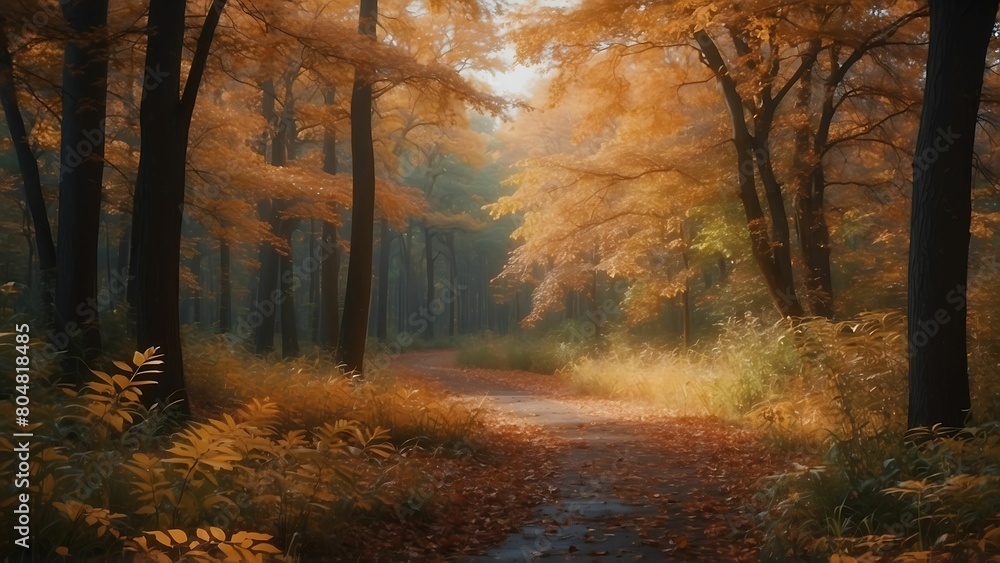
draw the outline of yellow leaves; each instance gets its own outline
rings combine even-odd
[[[199,472],[212,482],[217,483],[213,472],[207,469],[213,469],[227,471],[233,471],[232,462],[242,460],[243,456],[232,448],[233,438],[227,437],[231,428],[221,421],[211,421],[217,425],[209,424],[202,424],[188,429],[180,434],[171,447],[165,450],[177,456],[162,460],[166,463],[171,463],[183,466],[190,472]]]
[[[714,15],[718,10],[718,7],[713,3],[709,3],[697,8],[693,11],[691,19],[694,21],[694,31],[702,30],[707,28],[713,19]]]
[[[152,535],[154,539],[164,546],[169,547],[173,547],[174,544],[171,538],[166,534],[162,532],[158,531],[145,532]]]
[[[130,540],[128,549],[157,562],[163,561],[190,560],[208,563],[219,562],[264,562],[263,554],[275,556],[272,560],[286,561],[281,549],[270,543],[272,536],[268,534],[243,531],[235,532],[228,540],[225,531],[216,527],[196,528],[194,535],[198,538],[190,541],[187,533],[180,529],[169,529],[166,533],[158,530],[143,532],[155,542],[152,546],[144,535]]]
[[[107,509],[94,507],[90,505],[73,500],[68,500],[64,502],[55,501],[51,504],[62,516],[75,525],[85,525],[91,527],[96,526],[96,537],[103,538],[107,533],[117,539],[121,536],[121,532],[118,528],[118,520],[126,518],[126,514],[113,513]]]
[[[156,381],[141,380],[141,376],[160,372],[150,368],[163,364],[156,352],[156,348],[151,347],[142,353],[136,351],[133,356],[134,369],[124,362],[114,360],[113,364],[124,373],[110,375],[100,370],[90,370],[97,380],[86,384],[78,396],[79,402],[76,406],[84,412],[81,417],[90,424],[98,426],[102,432],[106,432],[105,425],[119,433],[124,432],[126,423],[133,424],[136,416],[143,416],[146,411],[140,400],[142,386],[151,385]]]

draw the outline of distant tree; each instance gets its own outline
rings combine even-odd
[[[43,293],[45,294],[46,308],[50,308],[51,294],[56,268],[56,252],[41,184],[38,162],[29,140],[27,129],[17,95],[13,70],[13,57],[7,33],[5,17],[0,16],[0,105],[3,109],[9,133],[16,154],[22,180],[25,198],[35,232],[35,241],[41,272]],[[47,322],[53,321],[51,312],[46,310]]]
[[[322,306],[322,315],[320,326],[325,327],[325,331],[320,331],[323,336],[321,345],[326,351],[335,353],[340,340],[339,285],[341,254],[338,241],[337,231],[338,225],[330,221],[323,221],[322,236],[324,248],[328,249],[323,255],[321,263],[321,282],[320,299]],[[335,129],[331,126],[324,129],[322,152],[323,171],[334,176],[338,173],[337,140]],[[335,99],[335,90],[331,89],[324,94],[324,101],[327,106],[333,106]]]
[[[998,6],[998,0],[930,0],[930,42],[926,73],[924,104],[916,148],[910,231],[908,309],[908,341],[910,345],[908,423],[910,428],[940,425],[955,428],[963,426],[971,406],[968,371],[966,295],[970,236],[973,151],[978,112],[982,91],[986,51],[993,32]]]

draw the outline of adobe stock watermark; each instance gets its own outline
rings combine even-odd
[[[932,145],[923,150],[920,154],[915,155],[913,162],[913,171],[914,179],[916,179],[941,157],[943,154],[948,152],[961,136],[953,132],[950,126],[946,129],[942,128],[938,128],[934,139]]]
[[[64,154],[61,159],[60,174],[64,175],[80,166],[89,158],[95,157],[95,152],[106,143],[106,120],[102,119],[99,123],[97,128],[86,130],[82,132],[83,139],[78,142],[75,146],[63,147]],[[161,84],[169,74],[158,66],[154,68],[147,66],[143,78],[143,100],[153,90]]]
[[[609,297],[604,300],[596,310],[592,309],[585,312],[582,319],[576,319],[570,329],[570,335],[580,340],[587,340],[598,336],[601,327],[608,323],[611,317],[621,310],[618,301]],[[621,298],[629,288],[628,283],[623,280],[618,280],[614,284],[612,289],[616,297]]]
[[[126,293],[129,278],[126,270],[116,270],[111,273],[108,286],[98,291],[97,295],[78,304],[74,310],[81,322],[69,321],[60,331],[49,330],[46,334],[48,342],[41,350],[42,357],[46,360],[51,360],[62,351],[67,350],[71,340],[79,337],[88,326],[98,321],[99,314],[107,310]]]
[[[588,514],[588,510],[593,509],[595,505],[606,506],[606,503],[617,501],[615,497],[615,489],[630,472],[627,460],[623,457],[613,462],[610,468],[604,470],[595,475],[579,475],[582,486],[574,492],[574,498],[566,500],[565,509],[568,522],[585,522],[593,518],[593,514]],[[573,524],[562,525],[557,523],[554,531],[542,530],[533,535],[525,534],[526,539],[531,541],[520,547],[520,553],[526,563],[551,556],[555,547],[548,535],[559,537],[574,533],[567,527]]]
[[[57,21],[63,18],[62,12],[63,8],[74,0],[59,0],[54,3],[43,3],[40,10],[33,13],[30,19],[26,16],[22,17],[21,35],[34,35],[39,34],[40,29],[47,27],[55,20]]]
[[[262,326],[265,320],[272,318],[288,297],[279,285],[265,299],[256,301],[253,310],[246,315],[238,319],[233,328],[225,337],[230,345],[238,345],[241,341],[253,337],[253,331]],[[323,262],[331,257],[337,249],[337,244],[321,238],[315,248],[313,253],[294,265],[292,269],[281,272],[280,277],[282,284],[290,287],[293,293],[302,286],[302,278],[307,278],[320,269]]]
[[[198,189],[185,189],[185,202],[178,205],[178,209],[182,216],[182,221],[185,226],[195,221],[186,211],[191,208],[210,208],[213,201],[223,197],[223,190],[234,184],[234,178],[238,177],[240,173],[239,166],[236,162],[226,161],[224,170],[207,172],[197,172],[196,174],[204,180],[204,185]]]
[[[460,284],[452,285],[449,281],[444,280],[438,296],[428,304],[420,307],[416,312],[411,313],[407,319],[407,326],[414,330],[405,330],[398,333],[393,341],[371,361],[370,365],[376,369],[384,369],[389,367],[391,361],[412,345],[415,337],[425,332],[445,313],[447,306],[453,304],[468,287]]]
[[[63,147],[63,154],[61,161],[60,174],[64,175],[77,168],[81,165],[89,158],[93,157],[95,152],[99,148],[103,146],[105,142],[105,131],[106,121],[102,119],[96,129],[87,130],[82,132],[83,140],[79,141],[75,146]]]

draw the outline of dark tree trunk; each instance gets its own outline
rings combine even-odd
[[[280,255],[279,260],[279,287],[281,294],[280,312],[282,345],[282,357],[286,359],[296,357],[300,355],[298,340],[298,329],[295,308],[295,291],[298,285],[298,281],[293,270],[291,249],[289,253]],[[294,229],[294,222],[285,221],[283,236],[291,245],[291,233]]]
[[[131,242],[132,236],[132,223],[131,218],[123,214],[121,220],[124,225],[121,237],[119,241],[117,253],[117,270],[122,279],[128,279]]]
[[[811,314],[830,318],[832,314],[832,284],[829,260],[828,234],[823,209],[823,194],[825,183],[820,155],[824,149],[833,113],[832,93],[831,89],[824,105],[814,142],[810,142],[810,124],[808,120],[796,130],[793,160],[795,191],[795,215],[800,249],[806,271],[805,282],[806,291],[804,296]],[[807,116],[811,113],[812,93],[812,69],[803,75],[796,104],[797,111]],[[817,148],[815,143],[823,143]],[[818,46],[818,39],[813,43]]]
[[[362,373],[371,296],[374,228],[375,181],[374,156],[371,121],[372,113],[372,71],[358,67],[355,72],[351,103],[351,134],[353,179],[353,195],[349,265],[340,343],[338,347],[338,361],[344,364],[346,373]],[[378,2],[374,0],[360,0],[359,33],[375,40]]]
[[[335,354],[340,337],[339,298],[340,253],[336,225],[328,222],[323,222],[322,243],[323,249],[321,265],[321,301],[323,309],[320,332],[323,336],[323,348]],[[324,134],[323,147],[323,171],[334,176],[338,171],[338,161],[336,153],[336,138],[333,129],[327,129]],[[335,101],[335,92],[331,90],[325,94],[325,103],[332,106]]]
[[[318,268],[309,272],[308,316],[308,326],[312,336],[312,341],[316,344],[320,344],[320,312],[319,308],[320,284],[320,269]],[[308,242],[308,256],[313,257],[317,256],[316,252],[317,232],[315,219],[310,219],[309,225]]]
[[[970,238],[972,171],[975,130],[983,82],[986,50],[993,30],[998,4],[998,0],[930,0],[930,39],[923,112],[916,146],[909,260],[908,322],[909,364],[909,428],[937,425],[952,428],[963,427],[971,405],[968,378],[966,327],[967,315],[965,298],[968,273],[968,254]]]
[[[398,239],[399,243],[400,277],[398,285],[397,298],[397,335],[406,330],[406,311],[408,308],[408,295],[410,279],[410,272],[409,247],[407,243],[408,234],[405,231],[400,233]]]
[[[286,359],[300,356],[295,292],[300,283],[293,269],[293,235],[298,226],[300,219],[285,219],[280,221],[280,235],[287,245],[288,249],[287,254],[282,254],[279,258],[280,321],[282,340],[282,357]],[[289,160],[295,160],[297,151],[297,131],[294,116],[294,99],[292,95],[292,86],[296,72],[288,72],[285,77],[285,101],[273,140],[272,155],[272,165],[285,166]]]
[[[783,317],[797,317],[804,313],[794,286],[788,248],[788,234],[787,219],[781,225],[784,212],[779,189],[770,171],[771,167],[766,141],[766,133],[757,140],[750,134],[744,115],[744,105],[733,79],[715,43],[705,31],[698,31],[695,36],[701,51],[719,83],[731,118],[737,159],[739,194],[745,214],[752,254],[763,276],[774,306]],[[756,166],[764,174],[765,192],[771,208],[775,241],[771,240],[763,210],[757,191],[754,170]],[[755,159],[755,148],[761,148],[760,158]],[[769,125],[760,118],[758,124]]]
[[[260,325],[256,327],[254,338],[254,350],[257,355],[266,355],[274,350],[276,315],[281,308],[282,326],[284,330],[284,309],[281,305],[284,295],[278,281],[282,260],[273,244],[269,241],[264,241],[260,246],[259,253],[260,271],[254,309],[259,316]],[[276,110],[276,97],[273,79],[266,79],[262,85],[263,94],[262,105],[264,117],[273,128],[271,136],[270,157],[269,161],[272,166],[282,167],[287,164],[286,130]],[[283,222],[280,216],[285,204],[283,200],[268,199],[258,204],[259,217],[270,225],[271,232],[276,236],[282,236]]]
[[[380,222],[378,279],[376,337],[383,343],[387,342],[389,284],[390,278],[389,274],[391,263],[390,257],[392,236],[387,220],[383,219]]]
[[[425,271],[426,277],[426,294],[424,308],[428,320],[424,336],[425,340],[433,340],[434,336],[434,320],[436,317],[433,307],[435,299],[435,270],[434,265],[435,259],[433,251],[433,244],[435,236],[432,227],[425,225],[423,229],[425,248],[424,256],[426,267]]]
[[[197,255],[193,258],[191,268],[195,278],[197,286],[192,292],[190,297],[191,313],[191,322],[197,325],[202,324],[202,294],[204,279],[202,273],[202,263],[205,256],[199,251]]]
[[[325,247],[321,278],[321,300],[323,311],[323,317],[321,323],[323,338],[323,348],[330,352],[335,352],[339,342],[340,330],[339,305],[339,277],[341,264],[337,233],[337,227],[324,221],[323,228],[323,240]]]
[[[112,307],[116,306],[119,302],[124,300],[123,292],[127,289],[129,249],[129,245],[131,240],[131,217],[125,213],[119,214],[119,227],[121,234],[115,252],[116,254],[114,259],[115,263],[112,278],[109,282],[109,289]],[[109,265],[111,260],[109,256]]]
[[[278,252],[270,242],[263,242],[259,249],[259,277],[252,312],[257,314],[260,318],[254,318],[254,324],[258,324],[255,329],[254,336],[254,353],[260,355],[266,355],[274,350],[276,315],[278,304],[278,287],[279,257]],[[266,200],[258,203],[258,212],[261,220],[266,221],[271,227],[272,232],[277,233],[279,229],[278,208],[278,203],[273,200]]]
[[[801,253],[806,272],[805,281],[805,298],[813,315],[831,318],[833,314],[833,302],[832,274],[830,262],[829,231],[825,220],[824,197],[826,183],[822,159],[827,147],[830,128],[835,111],[834,94],[838,82],[843,76],[841,68],[831,68],[831,75],[824,85],[824,96],[815,134],[811,143],[809,121],[796,131],[794,157],[795,181],[795,212]],[[812,68],[803,75],[796,106],[798,111],[805,115],[811,114],[812,96]],[[819,40],[813,40],[813,48],[818,48]],[[836,67],[831,58],[831,66]]]
[[[719,255],[717,258],[717,266],[719,270],[720,276],[720,283],[725,281],[728,276],[728,262],[725,256]]]
[[[34,244],[37,250],[43,283],[52,283],[56,265],[56,253],[43,194],[37,160],[30,145],[28,132],[19,105],[15,89],[13,70],[13,62],[2,15],[0,18],[0,104],[3,108],[10,136],[16,155],[23,183],[26,205],[30,214],[35,233]],[[51,287],[44,287],[47,303],[51,298]]]
[[[451,338],[456,337],[457,307],[457,302],[460,297],[460,292],[456,284],[457,268],[457,263],[455,251],[455,237],[453,232],[448,234],[447,241],[447,245],[449,253],[449,279],[451,295],[450,303],[448,303],[449,309],[448,333]],[[516,321],[521,320],[517,317]]]
[[[130,301],[135,304],[136,333],[139,350],[158,345],[164,357],[158,386],[143,399],[165,401],[182,400],[180,407],[182,414],[190,413],[185,390],[178,307],[179,261],[185,185],[186,156],[191,119],[213,36],[226,0],[214,0],[199,36],[182,97],[180,93],[186,9],[186,3],[173,0],[151,0],[148,17],[149,34],[147,44],[144,88],[140,111],[141,135],[141,150],[133,212],[133,238],[130,273],[134,280],[130,287]]]
[[[682,306],[682,319],[683,341],[685,348],[689,348],[693,345],[691,307],[690,284],[685,271],[684,289],[681,294]],[[687,250],[681,252],[684,269],[688,271],[689,265],[689,260]],[[681,234],[684,247],[687,248],[687,242],[683,241],[684,233],[682,226]]]
[[[68,352],[63,363],[65,380],[80,384],[84,378],[89,364],[100,352],[101,345],[96,297],[101,198],[104,163],[106,101],[108,62],[107,28],[108,0],[91,0],[63,4],[64,14],[73,34],[65,43],[62,96],[63,110],[60,162],[60,201],[58,222],[56,304],[56,325],[63,337],[68,337]]]
[[[226,335],[231,329],[232,305],[231,280],[231,263],[230,246],[226,239],[219,240],[220,263],[219,318],[219,332]]]

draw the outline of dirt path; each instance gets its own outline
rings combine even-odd
[[[648,560],[735,561],[757,558],[751,526],[740,507],[748,500],[755,478],[769,473],[788,462],[776,459],[750,435],[714,418],[672,417],[651,408],[611,401],[585,400],[572,396],[565,383],[554,377],[519,372],[456,368],[452,351],[408,353],[397,359],[396,366],[401,375],[438,385],[462,399],[485,401],[492,411],[531,427],[532,431],[563,445],[558,470],[539,476],[552,494],[550,502],[539,502],[534,519],[498,546],[468,561],[531,561],[537,558],[594,561]]]

